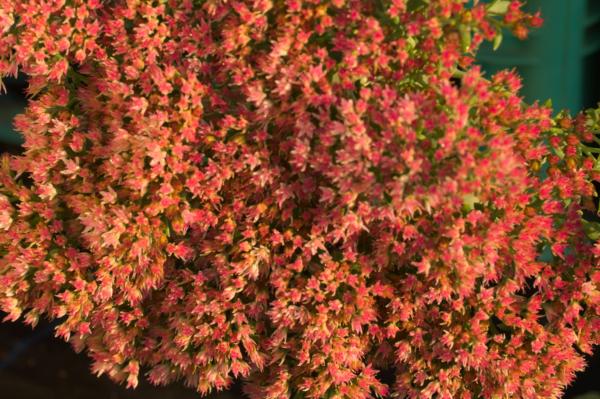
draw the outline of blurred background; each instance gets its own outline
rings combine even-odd
[[[516,67],[524,82],[523,95],[528,102],[552,100],[555,110],[568,109],[573,113],[586,107],[595,107],[600,99],[600,0],[529,0],[529,10],[541,10],[545,22],[543,27],[532,32],[529,39],[522,42],[506,34],[498,51],[493,51],[490,45],[484,45],[480,53],[479,61],[487,75],[504,68]],[[0,396],[9,399],[183,399],[200,397],[195,391],[176,384],[163,388],[154,387],[142,381],[136,390],[128,390],[113,383],[105,377],[98,378],[90,373],[90,362],[84,354],[76,354],[69,345],[53,337],[53,325],[46,322],[33,329],[18,323],[0,323]],[[12,119],[27,105],[24,93],[26,81],[21,79],[6,79],[7,94],[0,95],[0,152],[19,153],[22,139],[12,128]],[[567,390],[564,399],[600,399],[600,349],[595,356],[587,359],[589,366]],[[208,399],[242,399],[239,383],[226,393],[214,394]]]
[[[531,31],[529,37],[523,42],[506,33],[500,46],[495,52],[491,43],[484,43],[477,59],[488,76],[501,69],[516,67],[524,83],[522,94],[529,103],[539,100],[543,103],[550,98],[555,110],[569,109],[573,114],[584,108],[595,107],[600,99],[600,0],[527,0],[525,9],[532,12],[540,10],[545,23],[542,27]]]

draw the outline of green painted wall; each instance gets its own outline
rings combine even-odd
[[[529,38],[522,42],[506,33],[500,48],[493,52],[491,44],[485,42],[477,59],[488,75],[500,69],[516,67],[523,79],[524,87],[522,92],[527,102],[551,100],[556,111],[567,108],[573,113],[585,107],[595,106],[600,98],[600,0],[529,0],[527,9],[532,11],[541,10],[545,25],[532,31]]]

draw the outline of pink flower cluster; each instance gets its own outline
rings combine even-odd
[[[524,104],[518,94],[520,78],[507,71],[485,78],[472,58],[482,40],[493,40],[504,26],[523,36],[541,20],[524,12],[520,2],[435,0],[0,0],[0,77],[24,72],[29,79],[30,104],[14,123],[25,139],[23,155],[3,158],[0,181],[0,309],[34,326],[40,317],[62,320],[56,333],[90,355],[94,371],[136,387],[140,373],[157,385],[182,380],[202,393],[228,388],[234,378],[244,378],[247,396],[254,399],[360,399],[389,396],[416,399],[558,398],[600,339],[600,245],[587,237],[581,201],[591,196],[600,169],[581,143],[594,140],[591,123],[584,116],[554,120],[550,107]],[[377,373],[393,369],[396,381],[384,385]]]

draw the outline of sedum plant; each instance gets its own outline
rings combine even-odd
[[[581,219],[600,177],[595,134],[600,125],[598,111],[554,117],[550,105],[525,104],[519,96],[520,79],[509,70],[487,77],[473,62],[478,47],[485,39],[499,45],[503,28],[523,38],[542,18],[524,12],[520,1],[391,0],[0,0],[0,76],[28,76],[28,108],[13,122],[25,139],[23,155],[3,157],[0,174],[0,306],[10,319],[35,325],[41,317],[60,320],[55,333],[89,355],[93,371],[135,388],[141,375],[157,385],[180,380],[204,394],[229,387],[234,378],[243,378],[249,399],[354,399],[382,397],[459,399],[558,398],[600,339],[599,225]],[[384,382],[380,375],[385,369],[394,377]]]

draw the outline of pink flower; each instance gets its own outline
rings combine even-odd
[[[0,230],[5,230],[5,231],[9,229],[11,225],[13,220],[12,215],[13,210],[8,198],[4,195],[0,194]]]
[[[521,80],[513,70],[486,76],[473,62],[481,40],[494,40],[502,26],[523,37],[540,18],[523,11],[521,2],[511,2],[506,12],[458,1],[423,2],[417,7],[404,0],[389,1],[383,9],[366,0],[286,1],[282,6],[272,1],[136,2],[0,0],[0,78],[22,72],[29,77],[30,102],[14,123],[25,139],[23,154],[4,159],[0,165],[0,305],[9,320],[65,317],[56,334],[90,353],[94,371],[135,388],[141,368],[147,367],[149,380],[160,385],[183,379],[202,393],[222,389],[241,376],[251,399],[307,398],[368,399],[392,394],[406,398],[539,397],[553,399],[584,364],[575,346],[588,354],[598,342],[599,247],[592,242],[594,227],[581,221],[581,202],[593,193],[594,157],[581,143],[599,128],[589,116],[553,119],[551,108],[526,104],[519,94]],[[377,373],[385,368],[395,373],[395,384],[387,387]]]

